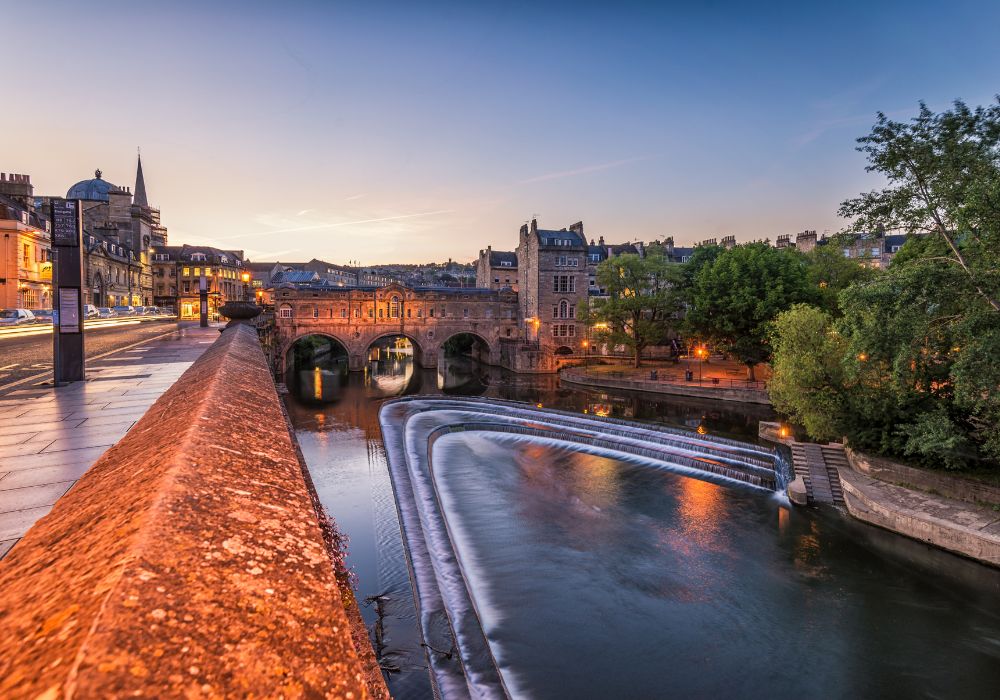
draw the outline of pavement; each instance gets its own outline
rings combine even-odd
[[[219,327],[182,326],[175,332],[88,362],[87,380],[58,388],[37,383],[29,383],[0,397],[0,559],[4,556],[33,524],[50,510],[53,505],[106,450],[124,436],[146,411],[219,336]]]
[[[35,378],[51,378],[52,368],[53,342],[50,327],[26,327],[0,329],[0,396],[13,384],[22,385]],[[178,327],[177,320],[170,318],[144,318],[140,320],[130,319],[118,319],[96,323],[88,323],[85,327],[85,348],[88,359],[93,358],[138,342],[171,332]]]

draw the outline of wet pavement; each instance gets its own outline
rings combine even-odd
[[[59,388],[42,385],[33,385],[7,393],[0,400],[0,559],[4,556],[33,524],[50,510],[53,505],[106,450],[124,436],[146,411],[219,336],[218,327],[203,328],[188,326],[167,337],[159,338],[90,362],[87,371],[87,380]]]

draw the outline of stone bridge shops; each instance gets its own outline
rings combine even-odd
[[[379,340],[404,337],[412,344],[415,362],[426,368],[435,368],[445,343],[456,336],[467,334],[475,337],[478,359],[492,365],[501,365],[501,342],[519,339],[517,293],[474,288],[410,288],[397,284],[384,287],[325,287],[285,285],[274,289],[275,321],[275,370],[280,374],[286,370],[290,350],[298,339],[316,335],[328,337],[338,342],[347,352],[350,370],[362,371],[373,345]]]

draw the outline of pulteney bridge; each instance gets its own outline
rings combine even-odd
[[[505,290],[498,291],[475,288],[410,288],[397,284],[382,287],[325,287],[284,285],[274,289],[275,323],[275,370],[282,374],[288,366],[289,354],[295,342],[305,337],[318,335],[333,339],[346,350],[351,370],[363,370],[372,345],[383,338],[406,337],[414,347],[414,360],[423,367],[436,368],[442,346],[451,338],[465,333],[474,337],[479,358],[490,365],[501,365],[501,342],[515,342],[519,337],[517,293]]]

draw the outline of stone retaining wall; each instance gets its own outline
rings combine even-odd
[[[908,491],[902,487],[890,485],[875,486],[878,482],[872,478],[849,469],[841,469],[840,476],[847,508],[851,515],[858,519],[952,552],[996,566],[1000,566],[1000,537],[953,520],[943,520],[924,510],[904,506],[905,497],[892,498],[893,490],[901,493]]]
[[[348,613],[353,601],[337,582],[335,553],[328,546],[254,330],[246,325],[229,329],[150,409],[134,428],[104,455],[0,563],[0,698],[153,696],[158,697],[389,697],[369,648],[356,648]]]
[[[564,369],[560,374],[561,380],[574,384],[589,386],[667,394],[768,405],[772,404],[766,391],[736,387],[691,385],[665,381],[634,380],[587,374]]]
[[[991,506],[1000,505],[1000,488],[987,484],[944,473],[938,473],[912,467],[886,459],[865,454],[845,447],[849,463],[852,469],[883,481],[940,495],[946,497],[971,503]]]

